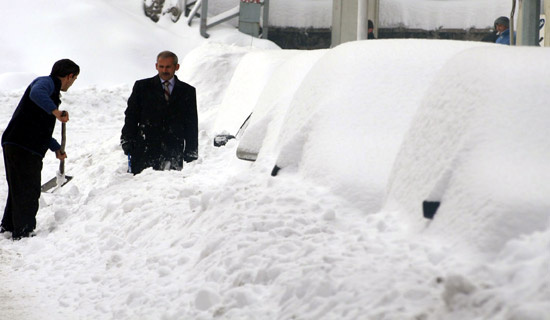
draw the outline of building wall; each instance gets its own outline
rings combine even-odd
[[[327,28],[320,28],[316,29],[310,28],[274,27],[270,27],[268,39],[274,42],[282,48],[287,49],[322,49],[331,47],[331,29]],[[470,29],[466,30],[460,29],[449,29],[429,30],[398,28],[379,28],[379,39],[404,39],[408,38],[423,39],[445,39],[475,41],[479,41],[492,30],[488,29]]]

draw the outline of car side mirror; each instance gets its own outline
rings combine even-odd
[[[219,134],[221,135],[216,135],[213,141],[214,146],[219,147],[226,145],[229,140],[234,139],[235,139],[235,136],[228,134]]]

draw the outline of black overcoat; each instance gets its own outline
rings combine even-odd
[[[195,160],[198,153],[198,121],[195,88],[184,82],[180,81],[176,77],[174,87],[170,96],[169,102],[166,101],[160,77],[157,75],[151,78],[139,80],[135,82],[125,113],[125,123],[122,129],[121,144],[130,144],[131,166],[131,172],[137,174],[146,168],[152,167],[157,170],[162,170],[167,161],[171,161],[171,168],[179,169],[183,166],[184,155],[194,155]]]

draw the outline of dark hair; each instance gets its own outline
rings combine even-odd
[[[63,59],[54,63],[54,64],[51,71],[51,75],[57,77],[64,77],[71,74],[78,75],[80,71],[80,69],[78,65],[72,61],[68,59]]]
[[[170,51],[161,51],[157,56],[157,61],[161,58],[173,58],[174,65],[177,65],[178,63],[178,58],[176,54]]]
[[[504,16],[497,18],[494,22],[495,29],[497,25],[502,25],[506,27],[507,28],[509,28],[509,18]]]
[[[372,20],[369,19],[368,22],[368,28],[370,29],[374,29],[374,25]]]

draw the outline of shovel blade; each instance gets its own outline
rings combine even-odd
[[[56,188],[58,185],[58,177],[54,177],[41,186],[41,192],[47,192],[52,189],[54,189],[52,192],[56,190],[53,188]],[[58,187],[62,187],[70,181],[74,177],[70,176],[65,176],[65,181]]]

